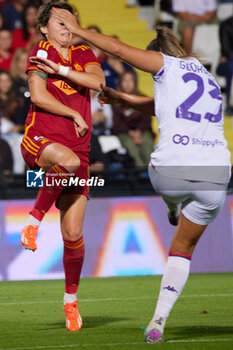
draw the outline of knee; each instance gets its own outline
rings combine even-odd
[[[67,240],[73,242],[77,241],[82,235],[82,232],[83,228],[81,224],[80,226],[72,227],[67,226],[67,227],[62,228],[62,235],[64,240]]]
[[[74,154],[63,158],[62,163],[64,163],[60,165],[62,165],[68,170],[73,173],[75,173],[78,169],[80,166],[81,162],[79,157]]]

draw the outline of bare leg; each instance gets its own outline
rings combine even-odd
[[[53,143],[53,144],[48,145],[43,151],[40,156],[38,162],[42,168],[46,171],[47,171],[53,166],[56,164],[59,164],[68,169],[69,171],[74,172],[79,168],[80,164],[80,160],[78,156],[71,150],[67,147],[61,144],[57,143]]]
[[[181,213],[179,222],[171,243],[170,247],[170,251],[178,254],[191,255],[193,255],[192,254],[197,243],[207,226],[208,225],[199,225],[194,223],[189,220]]]

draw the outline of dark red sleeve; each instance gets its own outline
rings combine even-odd
[[[79,50],[77,50],[82,56],[82,65],[84,70],[89,65],[96,65],[100,66],[100,62],[99,64],[98,60],[92,51],[88,46],[82,45]]]

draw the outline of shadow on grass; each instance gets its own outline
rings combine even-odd
[[[208,325],[204,326],[202,325],[200,326],[192,326],[186,327],[188,326],[174,327],[167,327],[165,330],[165,334],[168,335],[168,338],[175,337],[178,339],[182,339],[199,338],[203,336],[222,336],[226,335],[233,334],[233,327],[229,326],[214,326]]]
[[[93,328],[108,324],[108,323],[117,322],[128,320],[130,320],[130,318],[126,318],[103,316],[86,316],[82,318],[83,322],[83,329],[86,329]],[[42,330],[50,330],[54,329],[65,328],[65,321],[66,320],[54,323],[52,323],[48,324],[46,328],[45,326]]]

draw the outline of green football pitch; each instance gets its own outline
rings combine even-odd
[[[79,309],[83,319],[83,328],[78,332],[69,332],[65,327],[65,320],[62,302],[64,284],[61,280],[45,281],[7,282],[0,282],[0,349],[22,350],[33,349],[38,350],[85,349],[141,350],[156,347],[162,349],[176,350],[203,349],[233,349],[233,274],[202,274],[200,275],[191,275],[183,292],[170,315],[165,330],[165,342],[161,344],[145,344],[143,337],[143,326],[146,326],[153,314],[160,283],[161,276],[126,277],[118,278],[85,278],[81,280],[79,292]]]

